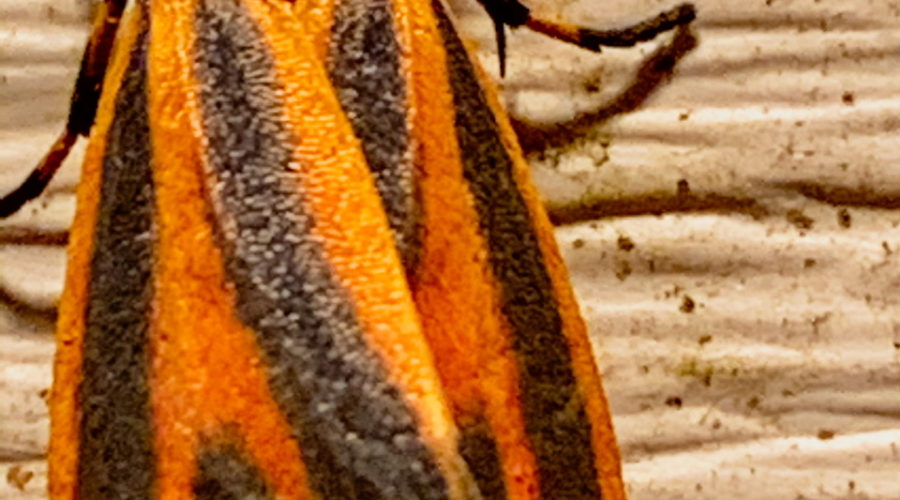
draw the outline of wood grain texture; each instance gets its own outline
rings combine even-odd
[[[518,29],[510,35],[507,76],[500,84],[557,227],[557,233],[599,355],[625,459],[625,477],[632,499],[900,498],[900,454],[900,256],[900,146],[895,136],[900,123],[900,3],[890,1],[700,0],[694,30],[632,48],[591,55]],[[76,153],[52,184],[48,194],[0,227],[0,498],[43,498],[47,425],[42,391],[49,386],[53,311],[64,266],[62,252],[80,160]],[[0,0],[0,192],[6,192],[27,174],[61,126],[85,34],[84,1]],[[546,15],[599,27],[622,25],[673,5],[662,1],[547,0],[533,7]],[[489,72],[497,73],[489,22],[473,4],[460,1],[456,10],[465,34],[477,44]]]

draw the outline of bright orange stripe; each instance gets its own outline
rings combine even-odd
[[[225,280],[221,254],[215,243],[210,225],[201,160],[200,123],[192,55],[195,41],[193,27],[195,1],[189,0],[153,3],[150,61],[151,100],[159,224],[156,318],[153,330],[155,363],[153,381],[153,402],[158,434],[157,449],[159,464],[158,494],[163,498],[182,498],[189,493],[195,473],[198,439],[236,430],[253,460],[277,496],[288,498],[311,498],[300,451],[288,425],[271,394],[254,335],[237,320],[233,307],[235,296]]]
[[[295,0],[293,10],[297,16],[297,20],[303,25],[303,33],[307,40],[309,45],[314,51],[317,60],[322,61],[326,60],[333,21],[333,13],[335,5],[335,0]]]
[[[448,139],[456,137],[455,114],[446,66],[446,57],[429,1],[398,2],[394,3],[398,15],[406,15],[413,35],[405,45],[411,48],[411,57],[415,138],[421,142],[416,163],[425,171],[421,183],[425,216],[422,265],[415,294],[423,323],[460,423],[479,415],[487,419],[496,441],[508,497],[519,499],[538,498],[537,467],[525,430],[523,413],[518,398],[518,373],[510,342],[508,326],[501,316],[495,281],[489,270],[486,244],[478,229],[478,216],[462,175],[462,165],[456,142]]]

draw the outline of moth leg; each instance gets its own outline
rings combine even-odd
[[[40,195],[44,190],[67,156],[79,136],[87,136],[94,121],[104,78],[117,31],[127,0],[105,0],[96,15],[91,35],[86,45],[78,75],[70,102],[70,108],[65,127],[48,152],[21,185],[0,199],[0,218],[4,218],[18,211],[24,204]]]
[[[685,3],[636,24],[624,28],[607,30],[600,30],[559,23],[555,23],[541,19],[530,17],[525,24],[528,28],[545,35],[598,53],[602,47],[631,47],[641,42],[651,40],[662,33],[689,23],[695,19],[696,13],[694,5],[689,3]]]
[[[618,29],[600,30],[537,18],[531,15],[529,9],[517,0],[479,0],[494,22],[497,41],[501,75],[505,73],[505,26],[515,28],[523,25],[534,31],[555,39],[576,45],[587,50],[598,52],[604,47],[629,47],[641,42],[650,40],[662,33],[695,20],[696,12],[693,4],[685,3],[631,26]]]
[[[501,76],[505,75],[505,63],[506,58],[505,49],[506,45],[505,32],[506,26],[514,28],[524,25],[531,19],[530,10],[524,5],[517,0],[478,0],[493,21],[498,49],[498,53]]]

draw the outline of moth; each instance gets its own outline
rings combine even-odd
[[[46,157],[20,188],[0,200],[0,215],[8,215],[41,192],[79,135],[90,137],[71,231],[65,291],[60,306],[51,406],[50,491],[52,498],[225,498],[616,499],[625,497],[617,446],[598,368],[546,215],[499,99],[456,31],[442,0],[136,0],[105,0],[86,48],[65,129]],[[684,4],[633,27],[611,31],[590,30],[537,19],[518,0],[480,0],[495,24],[502,65],[506,27],[523,26],[587,48],[630,45],[694,20],[694,7]]]

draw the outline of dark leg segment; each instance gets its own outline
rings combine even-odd
[[[654,17],[625,28],[609,30],[600,30],[554,23],[540,19],[530,17],[525,25],[532,30],[562,41],[573,44],[588,50],[599,52],[602,47],[630,47],[642,42],[651,40],[660,34],[682,25],[686,25],[695,19],[696,13],[693,4],[682,4],[672,9],[663,12]]]
[[[689,23],[695,19],[696,15],[695,7],[689,3],[682,4],[672,9],[663,12],[654,17],[625,28],[609,30],[598,30],[555,22],[533,17],[528,8],[517,0],[478,0],[491,17],[495,26],[501,77],[505,72],[505,26],[516,28],[523,25],[534,31],[555,39],[576,45],[587,50],[598,52],[604,47],[629,47],[641,42],[651,40],[664,32]]]
[[[65,128],[47,154],[21,185],[10,193],[0,199],[0,218],[8,217],[19,210],[23,205],[41,194],[62,164],[79,135],[87,136],[94,121],[103,83],[119,24],[126,4],[126,0],[106,0],[102,10],[98,15],[90,38],[85,49],[78,76],[70,103],[70,110]]]

